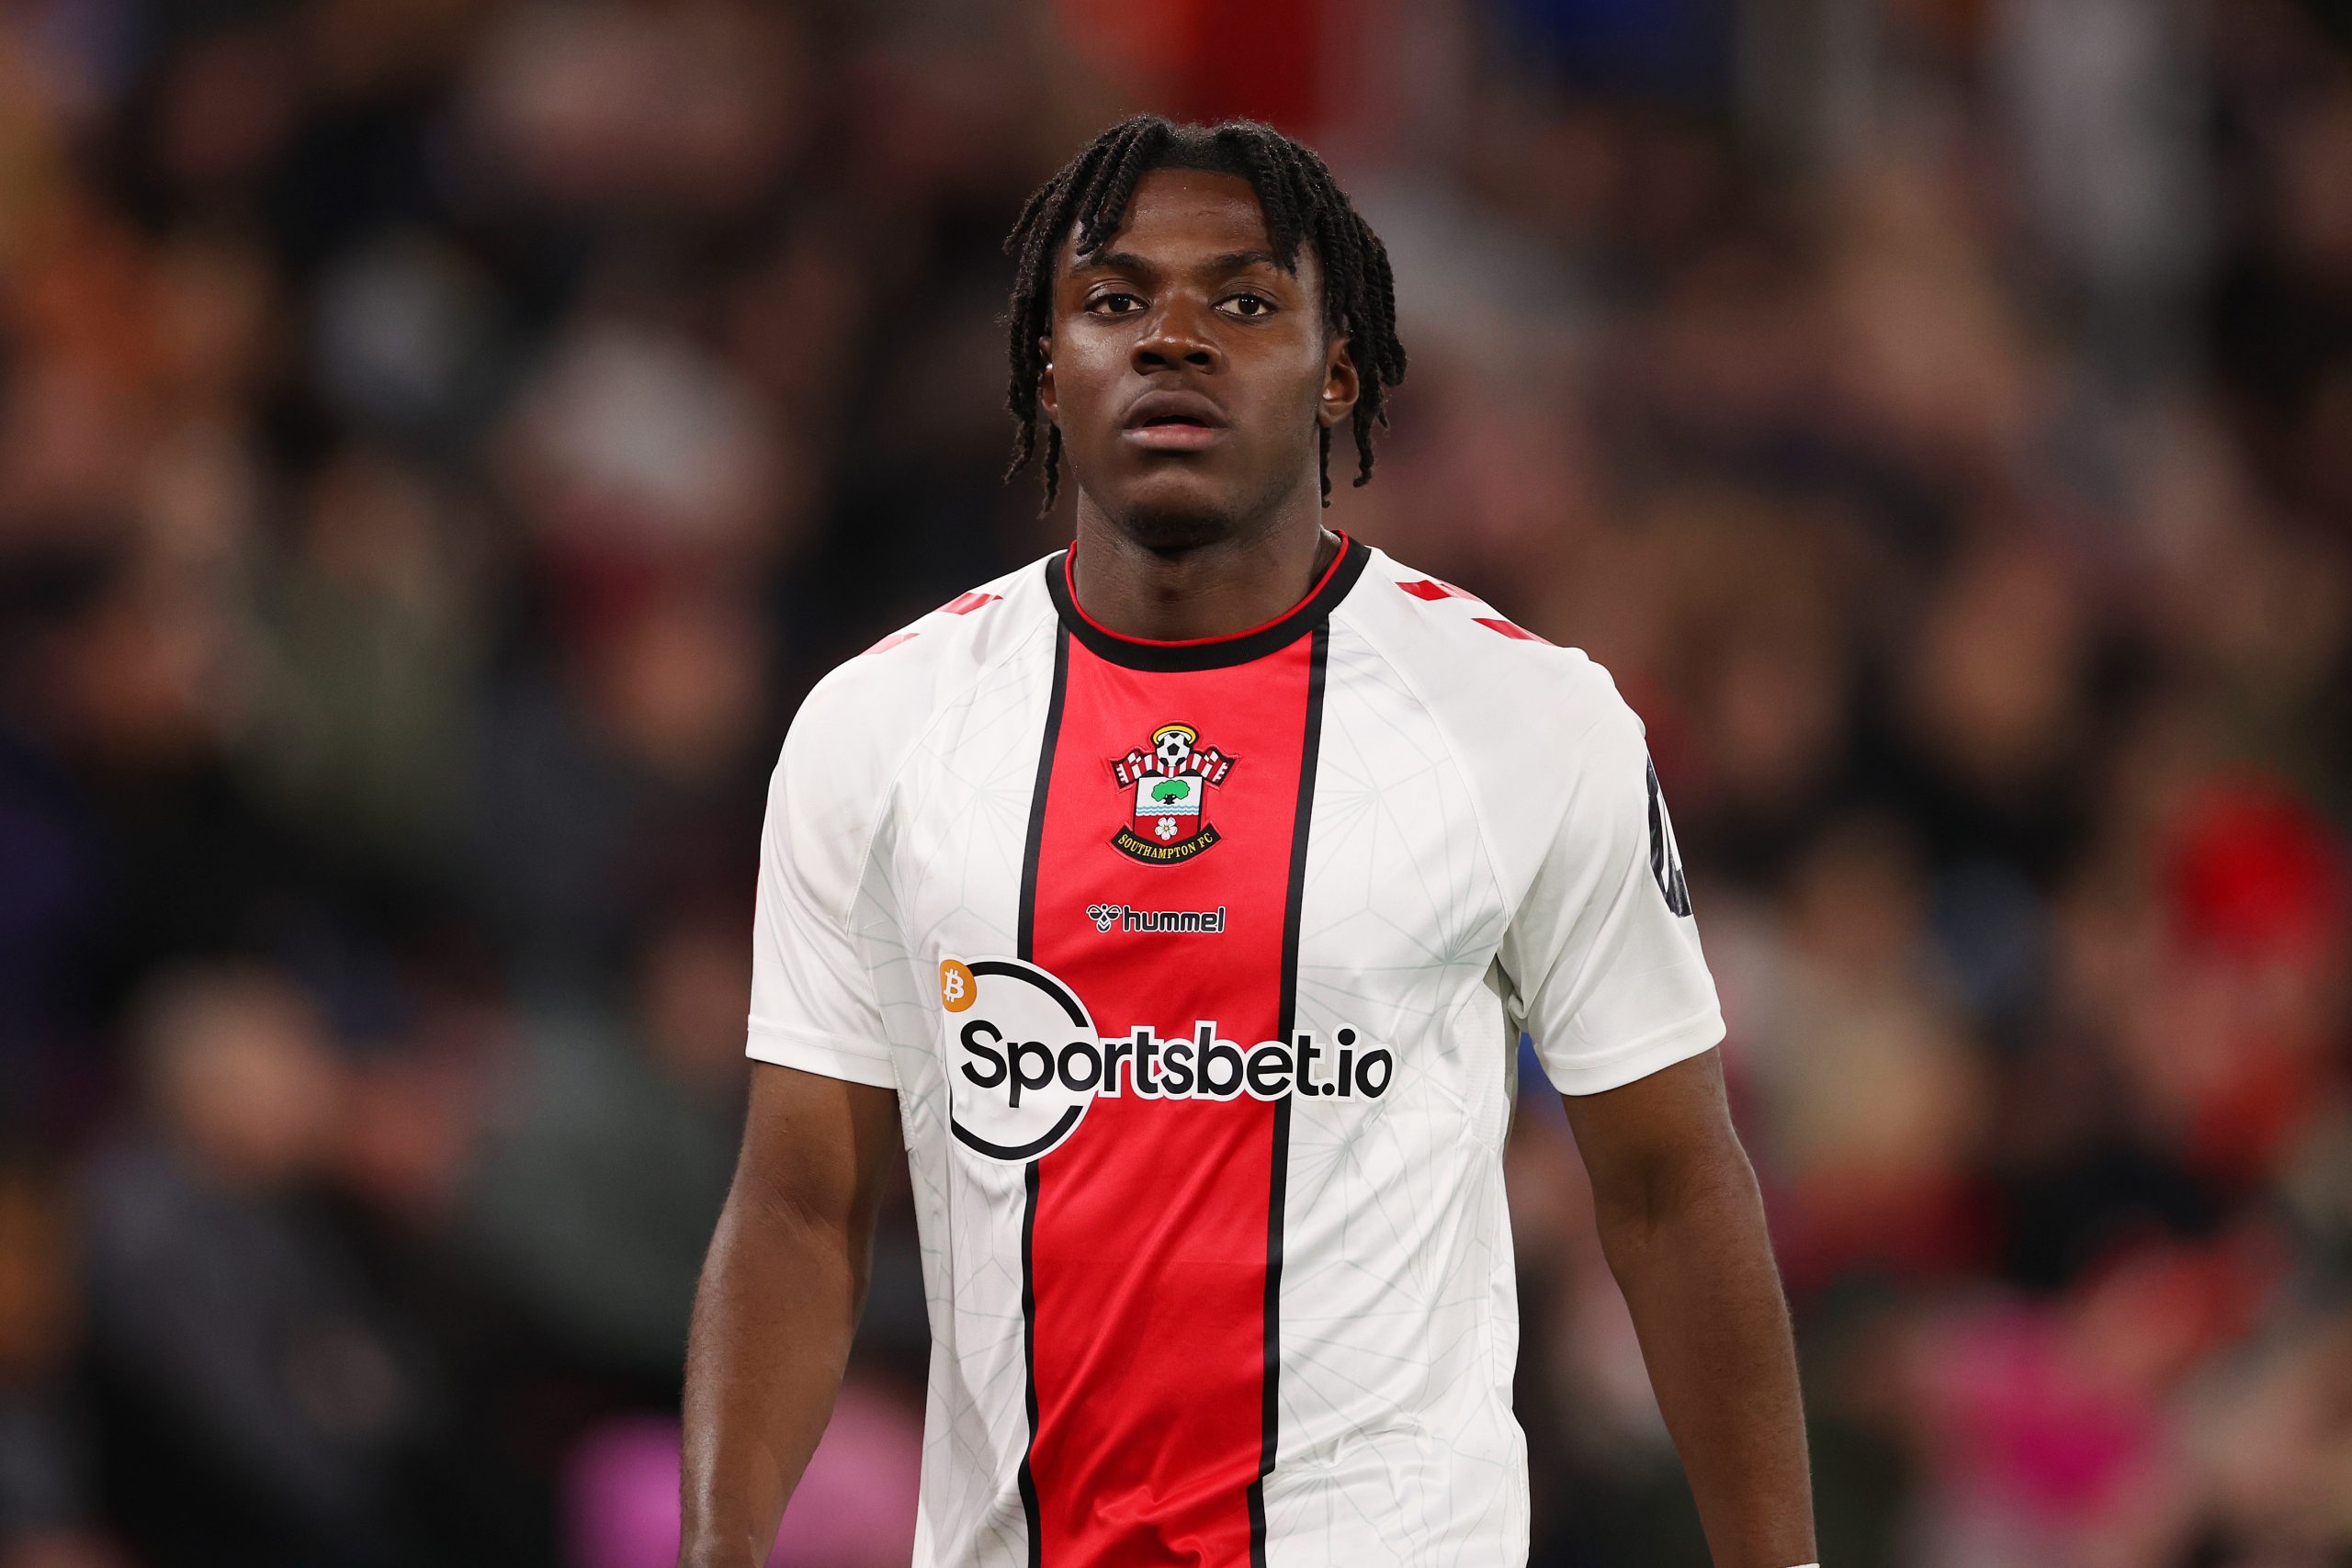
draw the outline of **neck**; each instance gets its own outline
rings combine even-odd
[[[1080,492],[1077,508],[1077,553],[1072,566],[1076,597],[1091,618],[1122,636],[1158,641],[1180,641],[1233,636],[1278,618],[1306,597],[1339,551],[1339,539],[1312,513],[1247,536],[1169,553],[1146,548],[1120,531]]]

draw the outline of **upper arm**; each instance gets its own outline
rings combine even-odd
[[[1574,1135],[1592,1186],[1596,1210],[1603,1220],[1646,1217],[1670,1205],[1678,1192],[1733,1168],[1725,1162],[1745,1160],[1730,1117],[1719,1052],[1711,1048],[1616,1088],[1593,1094],[1562,1096]]]
[[[881,1199],[901,1156],[896,1094],[887,1089],[782,1066],[759,1063],[753,1065],[751,1100],[731,1201],[747,1203],[765,1217],[800,1228],[837,1233],[854,1256],[862,1258]]]
[[[762,1061],[883,1089],[895,1087],[891,1056],[866,946],[856,929],[860,895],[878,817],[887,801],[872,755],[876,726],[858,721],[853,694],[838,671],[813,691],[791,726],[771,780],[761,840],[753,928],[753,967],[746,1053]]]
[[[886,790],[879,785],[873,741],[882,730],[848,673],[836,671],[812,692],[795,718],[772,776],[761,840],[753,926],[753,969],[745,1051],[753,1059],[752,1094],[735,1191],[778,1223],[837,1228],[861,1244],[900,1151],[893,1063],[873,969],[875,933],[858,931],[862,886]]]
[[[1713,983],[1705,965],[1672,833],[1639,720],[1596,666],[1588,666],[1589,679],[1573,691],[1578,707],[1592,716],[1572,740],[1530,769],[1560,802],[1557,820],[1503,939],[1501,956],[1513,1018],[1525,1028],[1554,1086],[1570,1096],[1610,1090],[1709,1049],[1724,1036]]]

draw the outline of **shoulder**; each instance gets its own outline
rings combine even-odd
[[[1359,633],[1374,652],[1390,663],[1438,721],[1475,758],[1513,770],[1572,763],[1598,739],[1619,739],[1628,729],[1638,743],[1643,727],[1606,669],[1577,648],[1557,646],[1518,625],[1487,601],[1453,584],[1417,570],[1374,549],[1362,581],[1336,618]]]
[[[1050,648],[1052,614],[1042,562],[1035,561],[957,595],[833,668],[810,690],[795,716],[785,742],[780,770],[791,770],[797,760],[822,763],[842,784],[866,791],[880,784],[937,714],[1026,647]]]

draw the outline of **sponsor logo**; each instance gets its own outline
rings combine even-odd
[[[1222,904],[1213,910],[1145,910],[1123,904],[1091,904],[1084,911],[1099,932],[1107,933],[1114,930],[1139,933],[1193,933],[1221,934],[1227,930],[1227,908]]]
[[[1054,975],[1023,960],[992,958],[941,964],[941,996],[947,1050],[951,1131],[961,1144],[988,1158],[1018,1163],[1039,1157],[1068,1141],[1098,1099],[1130,1097],[1146,1100],[1281,1100],[1294,1096],[1377,1101],[1394,1080],[1395,1063],[1388,1049],[1363,1042],[1353,1028],[1339,1028],[1328,1042],[1308,1031],[1246,1045],[1227,1040],[1213,1019],[1197,1021],[1189,1034],[1163,1038],[1144,1025],[1113,1037],[1102,1034],[1073,991]]]
[[[1651,871],[1669,910],[1678,917],[1690,917],[1692,908],[1679,849],[1653,761],[1646,764],[1647,812]]]
[[[1147,864],[1170,864],[1191,859],[1218,842],[1220,836],[1206,816],[1205,802],[1209,789],[1222,787],[1238,760],[1215,747],[1202,744],[1198,731],[1191,726],[1170,723],[1153,730],[1148,748],[1133,748],[1123,756],[1107,760],[1114,782],[1123,791],[1132,791],[1132,819],[1120,827],[1111,840],[1115,849]]]

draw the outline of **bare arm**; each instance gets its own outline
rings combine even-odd
[[[1808,1463],[1792,1338],[1754,1174],[1729,1120],[1718,1053],[1709,1051],[1614,1089],[1563,1099],[1592,1184],[1602,1248],[1628,1303],[1655,1392],[1691,1486],[1716,1568],[1792,1568],[1816,1560]]]
[[[893,1092],[757,1062],[739,1166],[703,1269],[692,1322],[684,1400],[683,1540],[679,1568],[756,1568],[766,1562],[786,1502],[827,1425],[865,1293],[876,1213],[887,1177],[902,1156]]]

